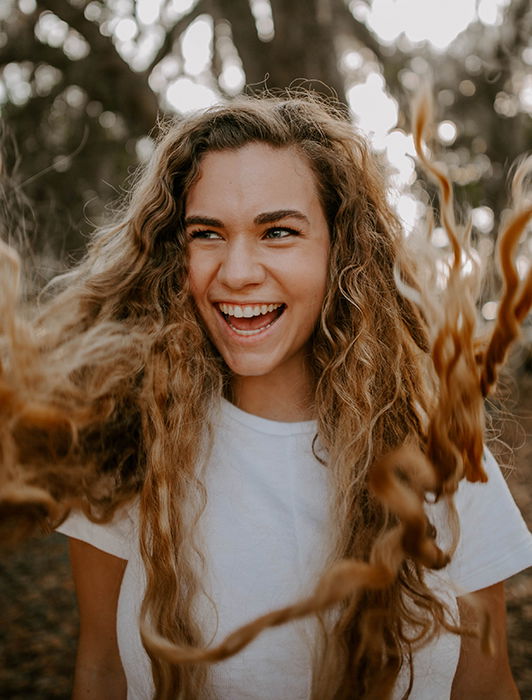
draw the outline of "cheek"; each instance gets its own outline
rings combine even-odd
[[[206,271],[197,256],[190,254],[188,262],[188,270],[187,274],[190,293],[197,305],[201,302],[201,297],[205,292],[208,285]]]
[[[327,251],[323,251],[323,255],[314,260],[314,265],[309,265],[306,269],[305,284],[308,291],[309,298],[309,302],[312,301],[314,305],[321,307],[323,303],[328,285],[329,273],[329,266],[327,256]]]
[[[208,329],[209,324],[208,303],[204,285],[201,278],[198,274],[197,269],[190,269],[189,267],[188,276],[189,294],[195,308],[195,313],[198,321]]]
[[[311,304],[313,321],[312,326],[312,330],[314,331],[320,322],[320,318],[323,306],[329,285],[329,273],[328,264],[316,266],[313,271],[313,289],[312,300],[308,300]]]

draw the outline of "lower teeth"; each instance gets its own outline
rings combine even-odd
[[[254,335],[259,333],[270,327],[277,319],[276,319],[265,326],[257,329],[251,330],[243,330],[235,328],[228,320],[227,322],[228,324],[233,331],[240,335],[247,336]]]

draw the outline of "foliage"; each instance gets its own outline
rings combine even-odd
[[[504,180],[509,164],[532,143],[532,87],[527,69],[532,61],[532,48],[528,46],[532,17],[528,0],[508,0],[503,23],[490,26],[476,21],[451,44],[445,54],[437,52],[426,43],[412,44],[403,35],[391,46],[382,42],[366,23],[371,0],[166,0],[159,3],[140,0],[4,0],[0,33],[0,107],[2,119],[18,145],[18,152],[4,148],[5,170],[12,172],[15,184],[31,201],[37,219],[25,222],[26,232],[40,252],[51,258],[81,252],[86,232],[105,217],[105,206],[114,200],[130,171],[147,155],[157,118],[176,111],[176,100],[170,100],[176,81],[190,80],[224,99],[250,85],[248,89],[281,88],[312,78],[312,88],[328,92],[327,85],[344,101],[348,89],[376,71],[384,76],[387,89],[405,111],[410,95],[422,76],[432,76],[442,119],[451,120],[458,137],[446,157],[453,177],[466,190],[462,197],[474,207],[487,206],[488,224],[483,224],[488,234],[490,209],[496,224],[506,198]],[[209,22],[208,63],[200,70],[188,66],[185,43],[194,41],[198,18]],[[407,126],[403,113],[399,125]]]

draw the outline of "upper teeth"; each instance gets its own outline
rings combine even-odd
[[[282,304],[245,305],[245,306],[220,303],[219,308],[224,314],[238,318],[248,318],[269,313],[279,308]]]

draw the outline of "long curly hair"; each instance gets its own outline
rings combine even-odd
[[[412,256],[407,251],[401,226],[389,205],[382,168],[340,108],[309,96],[239,98],[188,118],[164,123],[152,160],[140,173],[114,224],[93,234],[85,259],[76,268],[52,283],[52,297],[32,320],[16,312],[17,260],[7,248],[2,251],[4,278],[0,389],[1,475],[2,540],[31,531],[46,518],[57,524],[73,506],[81,509],[93,520],[107,522],[119,506],[137,497],[140,505],[140,548],[148,580],[140,617],[143,641],[151,660],[157,699],[210,697],[205,663],[233,655],[265,627],[337,606],[333,620],[323,621],[320,660],[314,664],[313,698],[388,698],[402,665],[412,665],[412,652],[443,628],[457,630],[444,605],[425,582],[425,570],[444,566],[449,557],[435,546],[433,529],[422,512],[425,491],[448,497],[464,473],[473,479],[483,478],[478,445],[482,443],[482,419],[478,400],[468,427],[457,428],[439,404],[447,384],[456,364],[478,386],[486,353],[479,347],[458,362],[447,344],[430,325],[431,304],[425,303]],[[230,395],[231,375],[198,319],[187,284],[187,249],[183,226],[187,194],[206,154],[257,142],[296,150],[310,163],[331,235],[327,293],[313,337],[309,362],[315,381],[316,453],[333,482],[335,539],[328,563],[336,563],[318,583],[313,597],[250,623],[215,649],[204,649],[205,640],[191,612],[193,599],[201,592],[201,553],[193,535],[208,496],[199,476],[210,408],[222,395]],[[452,212],[452,201],[443,201],[443,211]],[[459,265],[450,274],[461,280]],[[420,109],[419,131],[426,119]]]

